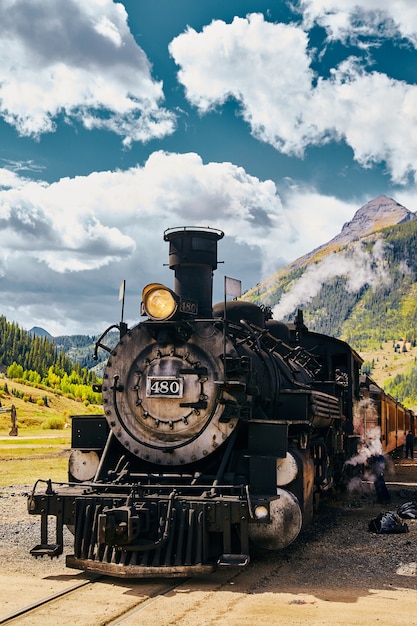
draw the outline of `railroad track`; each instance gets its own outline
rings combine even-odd
[[[232,573],[235,568],[218,571],[207,577],[170,580],[116,579],[102,576],[94,578],[56,565],[56,561],[39,569],[29,555],[25,561],[13,559],[0,542],[0,553],[2,557],[3,585],[0,589],[3,605],[0,624],[17,624],[21,626],[55,626],[60,623],[75,626],[164,626],[198,624],[213,626],[217,624],[252,624],[256,626],[283,623],[293,626],[300,623],[357,624],[367,614],[383,626],[395,624],[414,624],[417,613],[417,579],[414,547],[417,539],[417,520],[408,520],[409,534],[380,536],[368,532],[368,522],[381,511],[373,496],[363,493],[329,503],[324,502],[316,520],[303,537],[282,553],[256,554],[249,567]],[[393,500],[389,508],[393,510],[400,504],[416,497],[415,465],[397,464],[395,477],[388,483]],[[10,602],[10,613],[6,615],[6,597]],[[46,589],[58,591],[48,597]],[[29,592],[25,601],[25,588]]]
[[[115,626],[122,623],[189,580],[188,578],[177,579],[174,583],[170,581],[116,581],[100,575],[92,577],[85,575],[84,579],[60,591],[18,608],[6,615],[0,616],[0,625],[15,624],[33,626],[41,625],[46,626],[53,623],[71,623],[71,616],[77,615],[80,619],[80,605],[86,608],[86,619],[85,623],[110,626]],[[74,613],[74,606],[78,607],[78,611]]]
[[[23,606],[6,615],[0,617],[0,625],[11,623],[22,616],[29,615],[38,609],[47,605],[87,585],[94,584],[92,583],[100,577],[94,577],[94,579],[89,579],[83,580],[59,592],[52,594],[32,603]]]

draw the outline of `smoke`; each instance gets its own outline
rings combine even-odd
[[[363,467],[363,474],[354,476],[348,481],[347,488],[351,493],[355,492],[372,494],[376,488],[378,482],[384,474],[386,467],[386,459],[382,454],[381,431],[379,426],[375,426],[363,432],[358,448],[358,452],[352,457],[345,462],[345,466],[358,467]]]
[[[355,404],[354,409],[353,420],[354,434],[360,437],[357,454],[346,461],[346,465],[365,465],[371,457],[378,457],[382,456],[381,430],[378,424],[379,416],[375,404],[371,398],[364,398]]]
[[[374,466],[367,468],[368,462],[372,459],[385,459],[382,455],[381,430],[378,424],[378,416],[374,402],[369,398],[364,398],[355,405],[353,419],[354,433],[360,437],[357,454],[356,454],[345,462],[345,466],[358,467],[362,467],[366,468],[362,476],[354,476],[349,482],[347,487],[350,492],[359,492],[361,493],[373,491],[375,481],[378,474],[384,471],[384,466],[378,468],[379,472],[375,472]]]
[[[355,405],[353,418],[354,432],[359,438],[357,453],[345,462],[345,467],[363,467],[363,476],[357,475],[352,477],[347,486],[349,492],[369,493],[376,492],[378,502],[388,502],[390,497],[385,485],[384,476],[386,472],[391,473],[392,469],[388,458],[383,455],[381,436],[381,430],[378,424],[379,417],[374,401],[369,398],[364,398]]]
[[[366,445],[368,441],[373,448],[372,442],[374,438],[380,439],[380,435],[378,423],[379,417],[375,403],[370,397],[365,397],[355,403],[353,411],[353,423],[354,433],[360,436],[363,445]]]
[[[399,270],[404,276],[406,275],[410,276],[412,275],[412,271],[408,264],[408,261],[406,260],[401,260],[399,264]]]
[[[390,279],[386,267],[386,261],[384,253],[384,243],[382,239],[378,239],[371,250],[367,250],[362,243],[356,243],[350,251],[339,253],[332,253],[319,262],[309,266],[302,276],[295,284],[289,292],[283,295],[280,301],[273,309],[273,315],[275,319],[282,319],[289,315],[299,306],[308,304],[320,291],[323,284],[339,276],[346,277],[346,291],[351,292],[356,292],[366,285],[376,288],[389,283]]]
[[[359,465],[365,465],[371,457],[381,457],[383,454],[381,440],[381,432],[379,427],[375,427],[367,431],[366,436],[360,442],[357,454],[346,461],[346,465],[350,465],[354,466]]]

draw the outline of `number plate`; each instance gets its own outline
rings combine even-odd
[[[183,379],[175,377],[148,377],[147,380],[146,397],[159,397],[182,398],[183,394]]]
[[[182,313],[184,313],[192,315],[197,315],[198,313],[198,303],[195,301],[182,298],[180,302],[180,304],[179,308]]]

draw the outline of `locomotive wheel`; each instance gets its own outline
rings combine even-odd
[[[300,532],[302,525],[302,514],[300,506],[297,499],[291,492],[278,488],[277,493],[279,497],[271,502],[270,507],[270,522],[267,524],[258,522],[249,525],[249,533],[250,539],[258,546],[270,550],[278,550],[284,548],[293,542]]]

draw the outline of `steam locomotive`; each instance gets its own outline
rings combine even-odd
[[[270,310],[242,300],[228,300],[212,306],[213,272],[217,267],[217,246],[224,233],[213,228],[185,227],[165,230],[164,239],[169,245],[169,266],[175,273],[174,290],[155,282],[143,288],[141,308],[146,319],[130,329],[123,321],[117,325],[120,339],[114,350],[105,344],[108,328],[96,345],[110,352],[101,385],[104,415],[73,416],[68,484],[38,480],[28,500],[28,513],[41,516],[41,543],[30,551],[35,556],[57,556],[63,553],[63,530],[66,525],[74,533],[74,553],[65,558],[68,567],[119,577],[191,576],[212,572],[216,567],[245,566],[250,561],[250,544],[275,551],[289,545],[310,522],[321,494],[343,482],[345,461],[356,453],[359,435],[355,432],[355,409],[363,393],[380,397],[368,380],[360,385],[361,357],[343,341],[307,330],[299,311],[293,324],[272,320]]]

